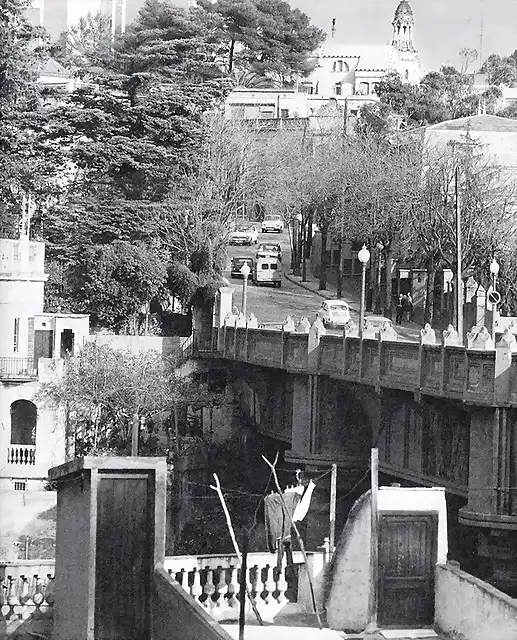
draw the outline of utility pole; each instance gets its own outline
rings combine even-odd
[[[332,463],[331,479],[330,502],[330,517],[329,546],[330,557],[332,558],[335,548],[335,539],[336,517],[337,473],[337,463]]]
[[[456,285],[457,324],[456,328],[462,345],[463,343],[463,306],[462,283],[462,254],[461,231],[461,215],[459,199],[459,167],[456,165],[455,174],[455,199],[456,245],[456,268],[457,272]]]
[[[371,581],[369,603],[368,610],[369,616],[368,630],[372,631],[377,628],[378,581],[378,545],[379,541],[378,528],[378,448],[372,448],[371,453],[371,535],[370,558],[370,577]]]

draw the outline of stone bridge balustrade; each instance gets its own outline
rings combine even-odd
[[[505,340],[496,349],[485,327],[468,333],[468,347],[460,345],[458,334],[451,325],[443,333],[442,344],[438,345],[434,331],[428,324],[421,332],[419,342],[403,341],[391,326],[378,329],[375,338],[351,336],[347,327],[342,335],[327,335],[318,320],[310,327],[305,317],[295,325],[293,318],[286,318],[280,329],[253,328],[248,324],[240,327],[235,316],[228,316],[224,325],[219,331],[219,353],[224,358],[294,372],[321,374],[381,388],[392,388],[488,406],[517,404],[517,346],[507,347],[512,332],[507,331]],[[503,349],[510,350],[511,356],[501,357]],[[495,353],[500,353],[497,367]]]

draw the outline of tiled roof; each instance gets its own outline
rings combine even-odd
[[[66,77],[70,77],[70,74],[66,68],[58,62],[52,58],[47,58],[41,65],[38,70],[40,76],[51,76]]]
[[[494,132],[517,133],[517,119],[513,119],[490,115],[483,114],[481,115],[470,116],[442,122],[427,128],[430,130],[440,130],[445,131],[466,130],[484,132]]]

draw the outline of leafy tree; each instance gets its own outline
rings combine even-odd
[[[513,87],[517,85],[517,62],[515,58],[511,56],[506,57],[502,57],[496,54],[491,54],[483,64],[480,71],[487,74],[488,78],[488,84],[494,86],[505,85],[509,87]]]
[[[135,326],[140,308],[154,299],[166,297],[165,281],[166,273],[164,263],[157,259],[156,251],[144,245],[135,245],[122,241],[117,241],[109,245],[96,245],[84,248],[70,269],[69,276],[72,288],[72,299],[75,310],[90,314],[94,325],[114,328],[119,331]]]
[[[225,399],[220,393],[211,391],[206,384],[176,376],[172,363],[155,351],[139,352],[117,349],[94,342],[87,342],[76,357],[70,357],[65,361],[64,370],[41,384],[39,396],[46,404],[65,412],[69,449],[75,450],[75,455],[99,454],[118,455],[128,455],[130,451],[132,423],[135,414],[146,423],[144,448],[151,454],[164,454],[171,446],[175,433],[180,431],[180,425],[173,426],[172,434],[170,419],[174,409],[188,405],[196,407],[211,406],[222,403]]]
[[[89,13],[85,16],[80,17],[78,23],[63,33],[58,40],[51,48],[51,54],[53,58],[80,76],[87,76],[89,71],[94,72],[96,67],[103,67],[111,55],[112,43],[111,18],[103,12]]]
[[[224,48],[227,72],[231,73],[235,67],[251,71],[261,76],[271,76],[289,82],[297,75],[305,75],[312,69],[308,57],[324,40],[324,32],[311,24],[308,16],[299,10],[291,8],[289,4],[282,0],[217,0],[213,3],[209,0],[199,0],[198,5],[202,11],[212,15],[218,22],[217,36]]]

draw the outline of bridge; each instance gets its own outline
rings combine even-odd
[[[508,590],[517,587],[517,572],[509,570],[517,558],[517,545],[513,542],[517,525],[516,409],[517,405],[517,343],[508,330],[495,348],[485,329],[469,338],[469,347],[463,347],[454,331],[445,332],[440,344],[430,327],[422,331],[419,342],[401,341],[390,328],[365,333],[362,339],[355,335],[327,335],[318,321],[303,333],[291,327],[278,330],[258,328],[257,323],[228,318],[219,325],[198,355],[213,367],[226,369],[233,384],[247,389],[248,412],[260,432],[286,444],[285,459],[314,469],[336,462],[342,470],[366,467],[371,446],[379,447],[380,471],[391,478],[423,486],[445,486],[448,495],[450,520],[459,526],[459,547],[463,544],[462,536],[470,533],[484,576]]]

